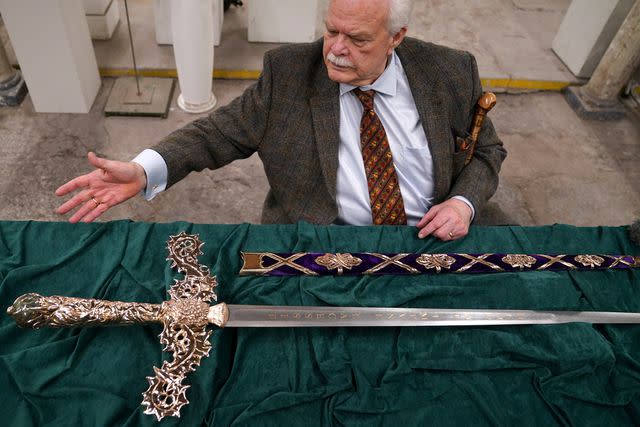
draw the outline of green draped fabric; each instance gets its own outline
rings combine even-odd
[[[466,239],[444,243],[432,238],[418,240],[414,227],[352,227],[297,225],[198,225],[186,223],[156,224],[121,221],[88,225],[29,222],[0,222],[0,424],[9,426],[156,425],[155,417],[144,415],[139,402],[153,368],[169,357],[158,342],[161,325],[118,327],[28,330],[18,328],[4,312],[17,296],[27,292],[128,301],[159,303],[166,299],[166,290],[180,275],[166,263],[168,237],[181,231],[198,234],[205,243],[202,261],[218,276],[218,300],[236,304],[312,305],[623,311],[640,312],[640,271],[535,272],[468,275],[345,277],[239,277],[240,251],[417,252],[588,253],[639,254],[640,247],[632,245],[624,227],[581,228],[564,225],[541,227],[474,227]],[[223,329],[212,334],[213,352],[188,379],[190,404],[182,408],[182,419],[166,418],[161,425],[261,426],[484,425],[640,425],[640,325],[592,325],[579,323],[561,325],[466,327]]]

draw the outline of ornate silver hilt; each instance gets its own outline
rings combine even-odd
[[[164,325],[159,341],[165,346],[163,350],[173,352],[173,360],[164,362],[160,368],[154,367],[155,377],[147,377],[150,386],[143,394],[142,405],[146,408],[144,413],[155,415],[159,420],[168,415],[179,417],[181,407],[188,403],[185,392],[190,386],[181,384],[187,373],[195,370],[203,357],[208,356],[211,346],[209,339],[211,331],[206,329],[209,322],[223,328],[228,316],[228,307],[223,303],[211,306],[210,302],[217,299],[214,289],[217,285],[216,278],[210,274],[208,267],[197,262],[203,243],[197,235],[189,235],[184,232],[170,238],[168,242],[169,259],[172,267],[185,274],[184,278],[175,282],[168,291],[170,299],[160,304],[137,303],[76,298],[59,296],[43,296],[33,293],[21,295],[7,311],[20,326],[33,328],[48,327],[66,327],[160,323]]]
[[[50,327],[54,328],[161,323],[177,323],[191,327],[202,327],[209,323],[213,324],[219,327],[224,327],[228,313],[225,302],[211,306],[204,301],[193,298],[189,298],[167,301],[161,304],[138,303],[77,298],[60,296],[44,296],[34,293],[28,293],[17,298],[14,303],[7,309],[7,313],[12,316],[17,324],[22,327],[35,328]]]

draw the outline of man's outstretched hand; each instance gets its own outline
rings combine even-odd
[[[90,222],[96,219],[110,208],[125,201],[138,194],[146,187],[146,176],[143,168],[138,163],[113,161],[101,158],[89,151],[88,160],[96,169],[89,173],[75,178],[61,186],[54,192],[58,196],[63,196],[74,191],[79,190],[74,196],[56,209],[57,214],[65,214],[74,209],[78,208],[68,221],[74,223],[79,221]]]
[[[464,202],[458,199],[452,198],[442,203],[432,206],[429,210],[416,226],[420,229],[417,237],[422,238],[432,235],[444,241],[448,241],[462,238],[468,234],[472,213],[471,208]]]

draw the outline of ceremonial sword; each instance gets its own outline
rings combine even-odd
[[[47,297],[32,293],[21,295],[7,311],[20,326],[33,328],[162,323],[164,327],[159,340],[165,346],[164,350],[173,352],[173,361],[164,361],[160,368],[154,367],[155,377],[147,377],[150,386],[143,394],[144,413],[154,415],[159,420],[166,416],[179,416],[181,407],[188,403],[186,392],[189,386],[181,384],[187,373],[196,369],[202,358],[208,356],[211,348],[209,337],[212,331],[207,329],[207,325],[212,324],[218,327],[337,327],[390,326],[460,326],[554,324],[575,322],[623,324],[640,323],[640,313],[614,312],[510,310],[415,308],[240,305],[221,303],[210,305],[211,300],[217,299],[214,289],[217,285],[216,277],[210,274],[208,267],[197,263],[203,244],[197,235],[190,235],[183,232],[176,236],[171,236],[168,243],[169,259],[185,277],[175,281],[168,292],[170,299],[160,304],[135,303],[56,296]]]

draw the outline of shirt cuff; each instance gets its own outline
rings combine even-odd
[[[462,201],[470,207],[471,211],[471,216],[470,223],[472,222],[475,216],[475,211],[474,207],[470,201],[466,198],[463,196],[453,196],[452,198]]]
[[[166,163],[160,154],[153,150],[149,149],[146,149],[132,160],[132,161],[142,166],[145,171],[147,180],[147,184],[145,188],[142,192],[143,197],[147,200],[151,200],[158,194],[166,189],[168,172]]]

